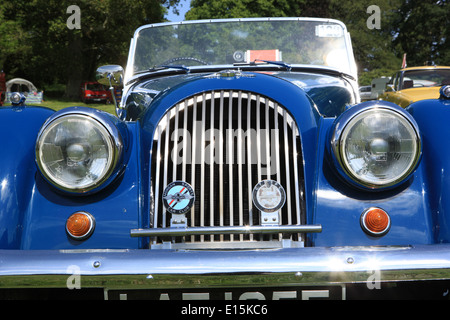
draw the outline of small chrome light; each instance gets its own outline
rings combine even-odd
[[[73,213],[67,220],[66,223],[66,231],[73,239],[78,240],[84,240],[88,238],[93,233],[95,226],[95,220],[92,215],[88,213],[83,211]]]
[[[440,92],[440,98],[443,99],[450,99],[450,85],[445,85],[441,87]]]
[[[384,235],[389,231],[391,224],[391,220],[387,212],[380,208],[373,207],[364,211],[361,216],[360,220],[361,226],[364,231],[370,235],[375,236],[380,236]]]
[[[17,92],[13,92],[10,97],[10,101],[13,106],[19,106],[23,104],[25,102],[26,98],[24,94]]]
[[[105,118],[89,112],[79,111],[75,108],[70,111],[66,111],[56,114],[45,123],[38,136],[36,146],[36,161],[41,172],[48,181],[61,190],[76,193],[86,193],[98,188],[107,181],[116,169],[122,154],[122,140],[117,128]]]
[[[421,152],[421,143],[418,131],[415,124],[407,116],[403,110],[397,110],[393,107],[379,105],[378,107],[372,107],[349,109],[349,116],[336,125],[332,140],[333,155],[338,163],[339,170],[347,180],[365,188],[374,189],[379,189],[394,186],[403,181],[410,175],[415,168],[420,158]]]

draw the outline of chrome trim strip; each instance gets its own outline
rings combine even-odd
[[[258,181],[262,181],[261,164],[261,142],[260,137],[261,139],[261,134],[260,121],[257,121],[256,125],[257,139],[257,163]],[[259,95],[257,95],[256,98],[257,103],[256,110],[256,119],[261,119],[260,101],[261,99]]]
[[[177,104],[175,108],[171,111],[175,110],[175,115],[174,119],[175,119],[173,136],[174,136],[172,140],[174,142],[173,147],[172,153],[173,159],[172,157],[173,162],[172,167],[172,181],[176,181],[177,179],[177,161],[174,159],[177,159],[178,153],[178,143],[179,133],[178,135],[179,127],[179,104]]]
[[[230,89],[229,94],[228,119],[228,136],[227,143],[228,141],[227,156],[227,160],[229,171],[228,183],[229,187],[229,199],[230,199],[228,203],[230,204],[229,209],[229,214],[230,226],[234,226],[234,214],[233,205],[234,201],[233,170],[233,165],[234,161],[233,152],[233,143],[229,143],[233,140],[233,128],[232,123],[233,115],[232,110],[233,112],[233,96],[234,92]],[[229,236],[232,242],[234,239],[234,235]]]
[[[271,250],[240,250],[236,251],[224,250],[84,250],[0,250],[0,288],[37,288],[41,287],[66,288],[68,282],[74,275],[74,266],[80,278],[81,287],[114,288],[166,288],[251,287],[335,284],[342,283],[371,283],[374,272],[378,270],[381,282],[398,281],[413,281],[450,279],[450,245],[446,244],[397,247],[344,247],[290,248]]]
[[[290,172],[289,157],[287,156],[289,151],[288,139],[284,138],[284,147],[285,159],[286,181],[289,181],[290,176]],[[289,183],[287,183],[285,187],[286,189],[286,193],[287,199],[286,203],[288,212],[292,212],[291,205],[291,192],[290,187],[291,187]],[[286,116],[287,114],[285,109],[283,109],[283,113],[284,125],[283,127],[284,137],[287,137],[288,135],[287,127],[288,125],[287,117]],[[290,214],[288,217],[288,224],[292,224],[292,218]]]
[[[242,167],[243,163],[242,156],[242,91],[238,91],[238,124],[237,129],[238,131],[237,156],[238,175],[239,191],[238,195],[239,199],[238,203],[239,205],[238,210],[239,224],[241,227],[244,223],[243,202],[243,176]],[[242,235],[240,235],[240,240],[243,241]]]
[[[200,163],[201,167],[201,179],[200,183],[201,185],[200,189],[201,195],[200,193],[201,198],[200,205],[200,226],[204,227],[205,215],[205,201],[203,200],[205,196],[204,188],[205,182],[204,184],[205,176],[205,139],[206,131],[205,133],[206,111],[206,95],[204,92],[202,95],[202,111],[201,122],[202,126],[201,137],[200,142],[201,140],[201,144],[200,148],[201,152],[200,158],[201,157]],[[202,242],[204,241],[204,237],[202,236],[200,241]],[[194,166],[196,164],[191,164]]]
[[[183,103],[184,109],[183,107],[184,112],[183,131],[183,157],[182,176],[181,180],[184,181],[186,181],[187,161],[187,140],[184,134],[187,130],[187,120],[188,116],[187,109],[188,108],[187,101],[184,101]]]
[[[278,108],[278,103],[274,102],[274,114],[273,116],[275,124],[274,125],[275,129],[274,133],[275,137],[274,142],[275,140],[275,148],[271,150],[273,150],[275,154],[275,160],[276,164],[275,165],[276,170],[275,174],[276,176],[275,180],[279,182],[280,180],[281,182],[280,172],[281,174],[280,167],[280,154],[279,149],[280,151],[279,134],[279,130],[278,119],[279,115]]]
[[[196,165],[195,167],[196,161],[196,153],[195,151],[197,147],[196,145],[197,143],[197,132],[195,122],[195,116],[194,116],[192,125],[193,129],[192,140],[192,149],[195,152],[191,152],[192,161],[191,172],[191,185],[194,190],[195,190],[195,185]],[[191,210],[191,226],[195,226],[195,206],[193,206]],[[197,96],[193,96],[193,114],[196,115],[197,113]],[[191,242],[195,239],[192,237]]]
[[[161,143],[158,143],[157,150],[157,155],[156,155],[158,158],[156,162],[156,181],[159,181],[160,177],[161,167],[160,169],[161,163],[161,157],[160,155]],[[161,125],[158,125],[156,131],[156,136],[158,140],[161,138],[161,132],[162,130]],[[158,182],[155,186],[155,191],[153,196],[153,200],[155,196],[159,194],[159,186]],[[158,212],[159,201],[153,201],[154,207],[154,212]],[[154,214],[153,225],[156,226],[158,222],[158,215]]]
[[[321,225],[286,225],[264,226],[259,225],[257,226],[225,226],[221,227],[217,226],[209,227],[190,227],[162,228],[154,229],[156,228],[144,229],[134,229],[130,230],[130,237],[175,236],[204,235],[219,234],[227,234],[231,235],[238,234],[262,234],[291,233],[319,233],[323,230]]]
[[[216,97],[214,90],[211,93],[211,102],[210,129],[209,127],[210,133],[210,158],[209,162],[210,166],[210,177],[214,177],[214,156],[215,144],[216,144],[214,132],[215,132],[214,128],[215,112],[215,95]],[[209,225],[212,226],[214,225],[214,190],[215,186],[211,179],[210,184],[209,182],[210,188],[209,192],[210,194],[210,212],[209,217],[210,215],[210,221]],[[212,237],[210,241],[213,241]]]
[[[219,215],[220,213],[219,220],[220,226],[224,226],[224,167],[225,162],[223,157],[224,147],[224,142],[222,137],[224,137],[223,129],[224,123],[223,125],[224,109],[224,92],[223,89],[220,93],[220,106],[219,129],[219,133],[220,137],[219,146]],[[224,240],[223,234],[220,238],[220,242]]]
[[[348,31],[344,23],[338,20],[325,18],[316,18],[294,17],[279,17],[261,18],[240,18],[218,19],[190,20],[186,21],[174,22],[166,22],[150,24],[144,25],[135,30],[134,39],[142,29],[172,25],[191,24],[214,23],[232,22],[263,21],[309,21],[314,22],[333,23],[338,24],[346,31]]]
[[[249,133],[251,129],[251,100],[252,102],[251,96],[248,96],[247,101],[247,158],[247,168],[248,172],[247,174],[248,180],[247,178],[248,188],[248,203],[249,225],[253,225],[253,205],[252,198],[253,200],[252,191],[252,178],[253,174],[252,169],[252,138]],[[250,240],[253,240],[253,235],[250,235]]]
[[[166,118],[166,126],[165,130],[166,132],[165,139],[165,143],[164,164],[164,171],[163,184],[162,188],[164,188],[167,186],[168,182],[167,173],[168,175],[168,165],[169,151],[168,151],[170,136],[169,138],[170,126],[170,121],[171,117],[170,115],[172,111],[171,111],[167,113]],[[166,216],[166,209],[163,205],[162,225],[165,226]],[[157,227],[157,224],[154,224],[154,227]],[[155,218],[157,215],[155,210],[155,212]]]
[[[265,109],[265,121],[266,119],[265,128],[265,141],[266,161],[266,165],[267,179],[270,180],[272,175],[271,170],[271,166],[270,145],[270,128],[271,128],[269,124],[269,108],[270,108],[268,99],[266,98],[264,99]]]
[[[293,167],[294,173],[294,177],[299,177],[298,167],[298,163],[297,158],[298,160],[297,140],[297,136],[299,136],[298,128],[295,124],[293,118],[292,120],[292,126],[291,124],[292,132],[292,138],[293,144],[292,142],[293,150],[293,161],[294,165]],[[299,223],[301,222],[300,211],[300,201],[296,200],[296,208],[297,222]],[[299,182],[295,180],[295,193],[296,199],[301,199],[299,187]],[[302,154],[302,159],[304,159],[303,156]]]

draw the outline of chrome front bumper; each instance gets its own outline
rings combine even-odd
[[[0,288],[65,288],[71,277],[78,276],[82,288],[126,289],[167,288],[200,288],[280,286],[362,283],[374,280],[374,273],[377,281],[386,282],[432,280],[450,279],[450,244],[395,247],[343,247],[321,248],[295,248],[264,250],[216,251],[138,250],[71,250],[37,251],[0,250]]]

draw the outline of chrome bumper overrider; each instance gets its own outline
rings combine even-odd
[[[170,288],[247,287],[309,285],[351,283],[372,281],[375,272],[380,282],[450,279],[450,245],[435,245],[388,247],[343,247],[321,248],[292,248],[268,250],[216,251],[139,250],[64,250],[44,251],[0,250],[0,288],[51,287],[66,287],[70,277],[79,276],[81,287],[86,288],[132,289],[143,288]]]

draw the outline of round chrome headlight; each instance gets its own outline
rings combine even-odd
[[[337,126],[333,140],[333,149],[335,157],[347,177],[358,185],[366,188],[377,189],[393,186],[406,179],[416,167],[421,153],[421,144],[419,134],[415,124],[401,111],[387,107],[364,108],[359,112],[355,113],[343,123]]]
[[[450,99],[450,85],[445,85],[441,87],[440,92],[440,98],[445,99]]]
[[[36,158],[39,169],[47,180],[60,189],[76,193],[85,193],[101,186],[113,173],[121,156],[122,148],[121,137],[114,125],[99,117],[92,116],[88,113],[67,112],[58,116],[54,116],[45,123],[39,134],[36,145]]]

